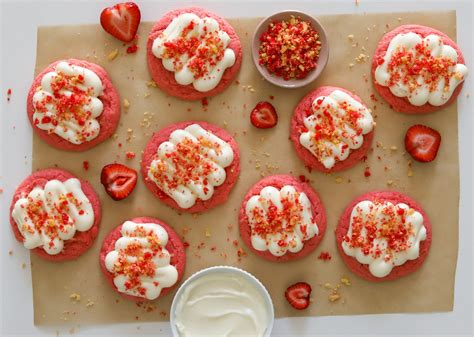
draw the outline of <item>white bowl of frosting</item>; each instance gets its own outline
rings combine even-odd
[[[179,288],[172,302],[170,317],[171,329],[174,337],[211,336],[249,336],[269,337],[273,326],[274,318],[273,304],[269,293],[260,281],[248,272],[231,266],[217,266],[201,270],[189,277]]]

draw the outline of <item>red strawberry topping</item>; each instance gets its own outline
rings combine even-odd
[[[134,189],[136,185],[137,181],[137,172],[134,170],[124,165],[120,164],[110,164],[103,167],[101,174],[101,182],[104,186],[108,194],[115,200],[121,200],[127,197]]]
[[[278,116],[275,109],[271,103],[264,101],[260,101],[255,107],[252,111],[250,117],[251,122],[255,127],[263,129],[270,128],[274,127],[278,121]]]
[[[433,161],[436,157],[440,146],[441,140],[441,136],[439,132],[431,128],[424,125],[414,125],[408,129],[405,138],[405,147],[408,153],[416,160],[422,162],[428,162]]]
[[[116,38],[124,42],[129,42],[133,40],[137,32],[141,17],[140,9],[135,3],[131,2],[117,4],[111,7],[108,7],[103,10],[100,17],[100,22],[104,30]]]
[[[308,283],[304,282],[299,282],[294,284],[287,288],[286,293],[285,291],[285,296],[287,300],[295,309],[300,310],[306,309],[309,306],[310,302],[309,300],[312,289]]]

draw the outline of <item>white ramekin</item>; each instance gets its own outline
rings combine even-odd
[[[172,304],[170,314],[170,321],[172,333],[174,337],[180,337],[180,336],[175,324],[176,318],[176,307],[178,302],[187,286],[189,286],[192,282],[205,275],[208,275],[214,273],[234,273],[242,276],[253,284],[257,290],[261,293],[265,301],[265,305],[268,312],[269,321],[267,323],[267,328],[263,337],[270,337],[274,322],[274,307],[270,295],[262,283],[253,275],[241,269],[230,266],[215,266],[213,267],[205,268],[195,273],[182,283],[175,295]]]

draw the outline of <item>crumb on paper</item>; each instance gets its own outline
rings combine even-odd
[[[74,301],[76,302],[80,302],[81,300],[81,295],[77,293],[73,293],[71,294],[70,294],[69,298]]]
[[[205,237],[209,238],[210,236],[211,238],[211,233],[209,228],[205,228]]]
[[[118,55],[118,49],[114,49],[116,50],[111,51],[108,55],[107,57],[109,61],[113,61]]]
[[[343,178],[341,177],[337,177],[336,179],[335,177],[335,181],[338,185],[339,184],[343,182]]]
[[[350,286],[351,285],[350,281],[348,277],[342,277],[340,281],[341,281],[341,283],[347,286]]]
[[[339,293],[334,293],[336,292],[329,294],[328,298],[330,302],[334,302],[338,301],[341,297]]]
[[[128,99],[124,98],[123,101],[123,105],[125,109],[128,109],[130,107],[130,103]]]
[[[413,170],[412,169],[412,162],[410,159],[408,162],[408,166],[407,175],[408,177],[412,177],[414,174]]]
[[[350,34],[347,36],[348,40],[352,42],[354,38],[354,35],[352,34]]]
[[[359,63],[363,63],[369,59],[369,55],[362,53],[360,53],[355,59],[356,62]]]
[[[95,305],[93,304],[95,304],[92,300],[88,299],[86,304],[86,308],[90,308],[91,307]]]
[[[397,146],[391,146],[390,149],[392,151],[397,151],[398,150]]]
[[[156,82],[155,82],[152,80],[148,81],[147,80],[146,85],[149,87],[155,87],[155,88],[157,87]]]
[[[393,180],[387,180],[387,186],[391,186],[395,183],[394,182]]]

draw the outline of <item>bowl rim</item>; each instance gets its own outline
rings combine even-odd
[[[299,88],[307,85],[315,81],[319,77],[326,67],[329,57],[330,50],[326,30],[319,20],[312,15],[300,10],[293,10],[284,10],[276,12],[268,16],[261,20],[255,29],[253,35],[251,47],[252,57],[255,66],[262,77],[267,81],[276,86],[284,88]],[[259,58],[258,51],[260,43],[259,40],[259,36],[262,32],[261,31],[264,26],[268,26],[271,20],[280,15],[292,15],[299,16],[306,20],[309,20],[320,35],[320,39],[325,40],[325,44],[320,48],[325,48],[325,57],[318,60],[318,66],[303,79],[296,79],[286,81],[269,73],[264,66],[259,65]],[[319,62],[322,59],[322,63]]]
[[[175,323],[176,317],[176,309],[177,303],[187,286],[199,278],[208,274],[225,272],[228,273],[232,273],[241,275],[252,283],[255,287],[263,296],[265,300],[265,305],[269,311],[269,318],[267,328],[264,333],[264,337],[270,337],[274,323],[274,309],[273,302],[269,293],[265,286],[252,274],[244,270],[233,266],[220,265],[216,266],[213,266],[202,269],[196,272],[186,279],[180,286],[174,296],[170,311],[170,321],[172,336],[176,337],[180,337]]]

